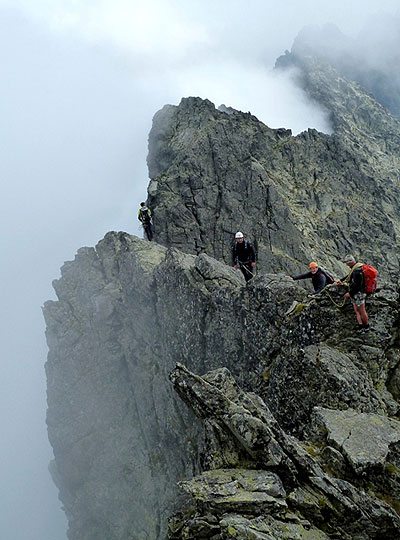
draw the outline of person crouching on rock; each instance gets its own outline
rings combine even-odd
[[[294,280],[306,279],[311,278],[314,287],[314,291],[306,296],[311,298],[321,292],[326,286],[326,285],[334,283],[333,277],[329,275],[326,271],[319,267],[316,262],[313,261],[309,263],[309,271],[303,274],[292,276],[286,276]]]
[[[242,232],[238,231],[235,235],[235,242],[232,248],[232,262],[235,270],[240,268],[247,283],[254,275],[255,264],[255,251],[252,245],[246,240],[244,240],[244,236]]]
[[[362,268],[363,264],[361,263],[357,263],[355,257],[349,253],[342,261],[351,269],[348,275],[337,282],[338,285],[347,284],[349,287],[349,291],[345,293],[344,298],[350,298],[354,309],[358,325],[358,331],[361,333],[368,332],[370,329],[368,316],[366,310],[365,303],[367,295],[365,291],[364,282],[364,276]]]

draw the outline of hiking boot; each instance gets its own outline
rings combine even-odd
[[[369,332],[370,331],[370,327],[368,323],[368,325],[361,324],[363,325],[359,325],[358,329],[358,333],[360,334],[364,334]]]

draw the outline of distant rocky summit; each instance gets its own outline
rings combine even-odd
[[[347,80],[325,61],[305,56],[295,60],[301,82],[311,98],[327,107],[335,130],[330,136],[311,129],[295,137],[286,129],[270,129],[253,116],[197,98],[185,98],[178,107],[167,105],[155,115],[149,139],[149,172],[148,203],[154,214],[155,242],[147,242],[123,232],[110,232],[95,247],[79,249],[74,261],[65,263],[54,285],[58,300],[44,304],[49,354],[46,366],[48,397],[47,431],[56,457],[50,468],[69,521],[69,540],[234,540],[296,539],[393,540],[400,539],[400,373],[398,254],[400,227],[399,197],[400,123],[356,83]],[[367,302],[373,331],[357,335],[352,305],[341,306],[344,289],[332,284],[311,300],[306,297],[310,282],[294,282],[285,275],[301,271],[312,258],[342,277],[347,271],[339,259],[350,250],[378,268],[380,290]],[[231,267],[230,254],[233,234],[240,229],[258,248],[257,275],[246,285],[243,276]],[[290,52],[280,64],[294,65]]]
[[[307,58],[317,59],[333,67],[346,79],[356,82],[369,93],[395,116],[400,119],[400,59],[398,53],[400,44],[399,19],[395,17],[381,19],[377,17],[365,26],[356,37],[351,38],[342,33],[337,26],[328,23],[321,27],[314,25],[310,25],[304,28],[296,38],[290,52],[286,51],[285,55],[278,59],[277,65],[292,65]]]

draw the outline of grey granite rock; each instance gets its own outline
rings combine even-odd
[[[382,468],[389,453],[390,445],[400,443],[400,422],[383,416],[365,413],[360,413],[351,409],[344,411],[316,408],[315,412],[327,431],[327,441],[341,451],[346,457],[356,473],[361,473],[369,469]]]
[[[386,415],[399,407],[387,390],[396,361],[396,323],[399,311],[394,290],[384,290],[370,302],[371,322],[376,321],[379,330],[361,340],[353,334],[354,316],[350,307],[339,310],[325,293],[308,303],[304,287],[280,275],[257,276],[246,286],[240,273],[203,253],[197,257],[122,233],[110,233],[94,248],[80,249],[75,260],[64,265],[61,278],[54,283],[59,300],[45,303],[47,335],[50,350],[46,368],[48,383],[48,429],[56,460],[52,468],[69,521],[71,540],[93,540],[162,538],[178,496],[176,483],[201,472],[205,468],[232,468],[246,460],[286,464],[286,479],[295,478],[293,467],[310,471],[314,466],[310,455],[284,434],[282,427],[306,439],[314,405]],[[213,390],[223,387],[223,396],[236,404],[238,415],[230,417],[224,429],[210,417],[205,428],[179,402],[168,384],[168,374],[178,360],[199,374],[228,365],[237,382],[223,368],[203,376]],[[239,414],[244,402],[236,402],[240,384],[245,390],[259,393],[263,402],[255,394],[241,395],[246,404],[248,427]],[[398,481],[393,468],[383,473],[392,477],[385,485],[394,487]],[[328,294],[338,300],[342,293],[336,288]],[[292,448],[290,458],[281,448]],[[262,402],[274,413],[268,415]],[[397,467],[397,457],[389,462]],[[274,426],[272,434],[265,425]]]
[[[356,251],[365,261],[379,266],[381,278],[398,275],[399,264],[397,254],[400,226],[398,151],[400,147],[400,124],[359,87],[345,80],[339,80],[336,72],[317,63],[304,63],[303,84],[314,98],[329,106],[336,130],[331,136],[310,129],[294,138],[289,130],[271,130],[253,116],[236,111],[227,113],[217,110],[211,102],[197,98],[185,98],[178,107],[167,106],[155,115],[149,139],[149,169],[151,179],[148,202],[154,213],[155,237],[158,242],[195,254],[204,253],[230,264],[230,252],[235,232],[240,229],[257,248],[259,272],[298,273],[310,260],[317,259],[322,265],[339,274],[344,272],[338,260],[347,251]],[[348,100],[343,102],[342,95],[348,95]]]
[[[333,538],[376,538],[380,535],[386,538],[396,538],[400,533],[400,517],[388,504],[343,480],[333,478],[323,471],[308,453],[304,451],[299,442],[284,433],[264,403],[253,394],[246,394],[232,382],[226,370],[219,370],[202,378],[192,373],[182,365],[177,365],[170,377],[176,391],[203,421],[212,423],[230,435],[237,445],[241,446],[261,471],[257,474],[241,468],[239,463],[236,470],[217,470],[206,472],[189,482],[182,483],[183,487],[194,499],[193,512],[197,515],[209,513],[220,519],[221,538],[234,537],[235,530],[245,538],[263,538],[261,531],[243,523],[243,518],[248,514],[259,517],[262,523],[266,516],[273,516],[284,522],[293,520],[293,513],[288,515],[288,509],[297,514],[297,521],[306,520],[314,527],[309,537],[323,537],[321,529]],[[190,523],[182,515],[180,528],[174,523],[174,533],[171,538],[181,539],[189,537]],[[264,521],[265,538],[276,538],[276,524],[273,520],[268,527]],[[394,443],[398,437],[387,435],[391,428],[397,428],[398,422],[386,425],[386,436]],[[263,471],[274,471],[267,482],[259,482],[269,474]],[[300,534],[299,530],[294,530],[288,525],[285,530]],[[237,530],[232,525],[231,516],[235,516]],[[286,538],[283,526],[278,537]],[[262,486],[267,486],[268,494]],[[271,482],[278,487],[272,488]],[[272,496],[271,488],[276,492]]]
[[[295,137],[287,129],[270,129],[253,116],[197,98],[184,98],[178,107],[168,105],[156,114],[149,138],[149,174],[148,202],[154,213],[156,243],[143,241],[124,233],[110,233],[93,248],[80,248],[74,261],[63,264],[61,279],[54,282],[57,299],[44,305],[49,353],[46,369],[48,390],[47,428],[56,459],[50,467],[69,521],[69,540],[166,540],[168,517],[171,539],[282,538],[365,540],[399,538],[400,452],[397,434],[400,389],[398,255],[400,229],[399,122],[359,87],[319,60],[302,58],[298,64],[304,89],[330,112],[334,131],[330,136],[311,129]],[[380,291],[366,301],[372,332],[357,335],[353,307],[343,301],[344,288],[332,286],[308,300],[311,282],[294,282],[285,275],[303,272],[312,258],[342,278],[347,269],[339,259],[349,250],[378,267]],[[230,263],[232,236],[240,228],[257,249],[257,275],[247,284]],[[167,379],[177,362],[181,364],[172,374],[175,387],[188,406],[183,405]],[[360,451],[360,438],[367,438],[368,456]]]
[[[328,540],[329,537],[325,535],[322,531],[311,526],[307,521],[303,520],[305,523],[293,523],[289,521],[281,521],[270,516],[263,518],[248,519],[242,516],[231,515],[224,518],[221,522],[221,538],[224,540],[232,540],[238,538],[242,540],[281,540],[285,539],[298,540]]]

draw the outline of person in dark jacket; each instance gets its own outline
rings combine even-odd
[[[370,329],[368,317],[365,306],[366,294],[364,284],[364,275],[362,269],[363,263],[358,263],[353,255],[349,254],[342,261],[350,268],[349,274],[338,282],[338,285],[344,284],[349,286],[349,291],[343,296],[346,298],[350,298],[354,309],[358,325],[358,332],[363,333],[368,332]]]
[[[151,211],[147,206],[146,208],[145,202],[141,202],[140,204],[140,208],[138,212],[138,219],[142,224],[145,233],[149,241],[152,241],[153,237],[152,220],[152,215]]]
[[[333,283],[333,279],[322,269],[318,265],[315,261],[309,263],[309,272],[302,274],[294,276],[287,276],[294,280],[307,279],[311,278],[315,290],[307,295],[310,298],[321,292],[327,285]]]
[[[244,240],[244,236],[242,232],[238,231],[235,235],[235,242],[232,248],[232,263],[235,269],[240,269],[241,270],[247,283],[254,275],[255,265],[255,251],[252,245],[248,241]]]

